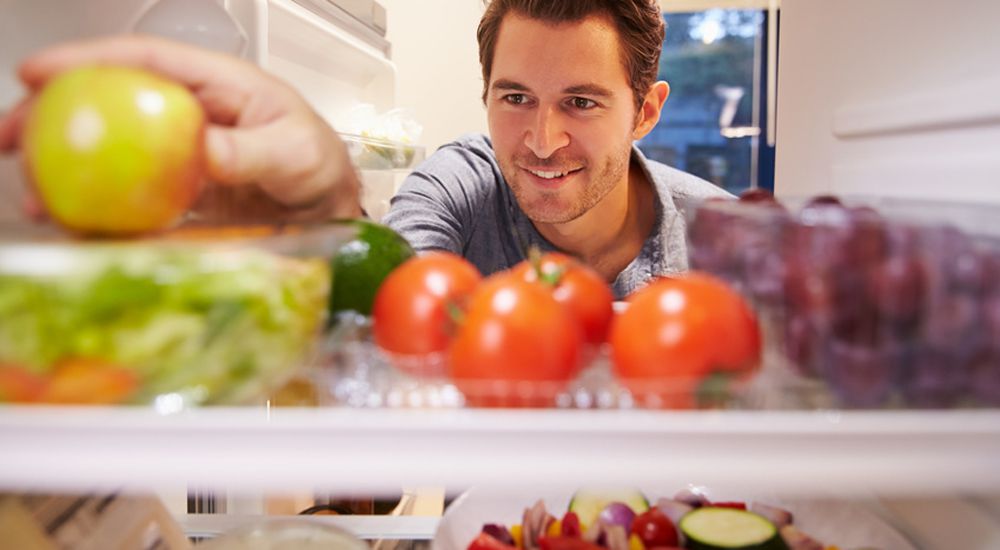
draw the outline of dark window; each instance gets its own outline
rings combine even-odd
[[[664,14],[667,30],[660,63],[659,78],[670,83],[671,91],[656,128],[637,145],[649,157],[701,177],[736,194],[750,187],[773,189],[774,150],[766,144],[765,110],[766,96],[767,11],[759,10],[712,9],[698,12]]]

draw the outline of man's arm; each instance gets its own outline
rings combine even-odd
[[[468,147],[460,141],[443,146],[420,165],[408,176],[392,201],[390,209],[383,222],[401,234],[417,251],[444,250],[463,255],[477,224],[477,211],[487,208],[496,184],[491,163],[483,152]]]
[[[203,208],[222,207],[251,209],[253,218],[271,216],[291,220],[360,216],[359,183],[345,145],[339,137],[291,86],[243,60],[192,46],[152,37],[136,36],[118,36],[51,47],[32,55],[20,65],[19,76],[28,92],[17,106],[0,118],[0,152],[16,150],[24,119],[38,92],[52,77],[70,68],[90,64],[106,64],[142,68],[159,74],[188,87],[200,101],[210,122],[205,138],[208,177],[215,185],[207,189]]]

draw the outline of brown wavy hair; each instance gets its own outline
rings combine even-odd
[[[660,54],[664,38],[665,26],[657,0],[490,0],[478,28],[479,53],[484,84],[482,97],[485,104],[487,98],[496,41],[503,18],[511,12],[548,23],[576,22],[593,15],[606,15],[612,19],[619,36],[623,54],[623,63],[630,80],[637,110],[641,108],[645,95],[657,78]]]

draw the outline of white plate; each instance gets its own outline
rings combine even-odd
[[[711,499],[722,501],[755,501],[788,509],[793,514],[795,527],[826,545],[835,545],[842,549],[917,550],[901,534],[861,505],[841,501],[794,499],[767,496],[751,497],[698,488]],[[465,550],[486,523],[496,523],[509,526],[520,522],[524,510],[539,499],[544,500],[547,509],[555,516],[561,516],[566,509],[571,495],[564,493],[515,495],[509,492],[493,493],[473,488],[459,497],[450,505],[439,525],[432,546],[433,550]],[[671,497],[675,492],[659,492],[647,491],[646,496],[653,502],[661,496]]]

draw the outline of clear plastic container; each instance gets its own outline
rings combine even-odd
[[[64,403],[109,403],[152,404],[167,411],[199,404],[231,404],[252,402],[313,360],[326,318],[331,277],[329,257],[350,237],[350,229],[340,226],[294,227],[180,228],[155,238],[113,241],[74,240],[53,227],[14,223],[0,228],[0,401]]]
[[[340,134],[347,145],[350,156],[358,168],[364,170],[383,170],[410,169],[423,160],[425,155],[423,147],[415,144],[350,134]]]
[[[376,221],[381,220],[389,208],[390,200],[394,195],[401,180],[408,171],[425,159],[425,149],[421,146],[402,142],[350,134],[340,134],[346,143],[353,163],[359,169],[362,181],[362,205],[369,216]]]
[[[645,380],[641,385],[627,384],[615,377],[611,364],[610,350],[605,346],[585,354],[587,358],[573,378],[561,381],[475,380],[455,379],[449,375],[446,356],[423,357],[416,366],[411,358],[395,357],[375,345],[370,334],[371,318],[350,313],[340,315],[326,343],[322,357],[311,370],[321,405],[363,408],[413,408],[428,409],[473,407],[480,408],[631,409],[736,409],[791,408],[796,404],[782,401],[782,396],[773,392],[768,373],[759,372],[742,379],[718,376],[695,379],[677,377],[660,380]]]
[[[689,253],[692,267],[722,276],[752,300],[766,325],[766,343],[771,359],[787,362],[797,375],[791,387],[809,395],[808,401],[847,408],[931,408],[1000,406],[1000,207],[934,203],[910,200],[819,197],[780,204],[770,201],[706,201],[689,207]]]

